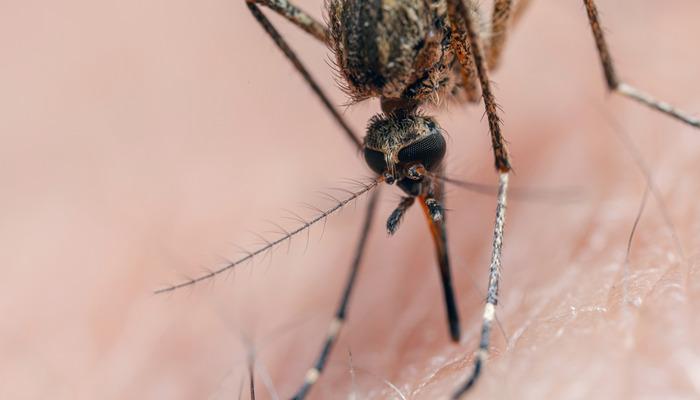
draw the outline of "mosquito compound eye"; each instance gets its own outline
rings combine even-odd
[[[364,148],[364,154],[365,160],[370,168],[376,173],[381,174],[386,171],[387,167],[384,153],[374,150],[368,148]]]
[[[436,131],[432,133],[416,142],[409,144],[399,151],[398,158],[401,163],[405,163],[420,162],[428,171],[439,165],[445,154],[446,150],[446,143],[444,138],[440,132]]]

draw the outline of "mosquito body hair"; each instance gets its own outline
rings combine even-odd
[[[304,222],[299,226],[280,237],[271,241],[264,238],[260,237],[264,244],[250,252],[246,251],[246,255],[226,264],[224,266],[211,270],[196,277],[186,279],[179,283],[171,285],[165,287],[154,291],[154,294],[159,294],[167,292],[171,292],[184,287],[192,286],[200,282],[211,279],[225,272],[230,270],[243,263],[250,261],[259,255],[270,251],[283,242],[291,239],[298,234],[308,230],[317,223],[340,210],[349,203],[375,188],[383,180],[379,176],[359,190],[354,192],[345,197],[341,198],[332,197],[337,203],[330,207],[320,212],[312,218],[308,220],[298,217]]]

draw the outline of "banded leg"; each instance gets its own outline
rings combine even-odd
[[[471,389],[476,382],[479,376],[483,365],[489,353],[490,335],[492,326],[495,319],[495,310],[498,300],[499,282],[500,278],[502,246],[505,221],[505,215],[507,204],[507,194],[509,174],[506,172],[499,173],[499,184],[497,208],[495,221],[492,253],[489,271],[489,279],[486,302],[483,313],[479,348],[475,356],[474,367],[471,373],[465,382],[458,389],[453,395],[452,399],[457,400],[470,389]]]
[[[690,125],[700,129],[700,119],[692,117],[665,102],[657,100],[653,97],[622,81],[618,77],[613,64],[612,58],[607,46],[594,0],[583,0],[599,55],[605,77],[608,89],[628,97]]]
[[[488,355],[491,328],[495,315],[495,308],[498,301],[503,235],[505,220],[506,204],[510,165],[508,154],[501,132],[501,122],[497,112],[497,107],[490,83],[482,45],[473,18],[464,5],[463,0],[448,0],[448,13],[451,23],[459,29],[464,29],[471,46],[475,65],[477,70],[489,124],[496,169],[499,173],[499,189],[494,230],[487,296],[484,311],[479,348],[474,363],[474,368],[465,383],[454,393],[453,398],[457,399],[472,387],[479,377],[483,365]]]
[[[372,222],[375,214],[379,190],[375,190],[372,194],[370,198],[359,241],[345,288],[338,308],[328,330],[328,335],[315,365],[307,371],[304,383],[294,396],[293,400],[300,400],[305,398],[313,385],[316,383],[326,364],[331,351],[336,341],[346,317],[347,310],[350,297],[363,256]]]
[[[323,104],[327,110],[341,127],[347,136],[359,150],[362,146],[361,142],[358,137],[333,105],[327,96],[281,35],[267,18],[261,11],[255,3],[250,2],[246,2],[246,4],[252,14],[270,36],[278,47],[284,54],[307,83]],[[295,7],[290,4],[285,0],[260,0],[264,4],[269,5],[274,10],[278,12],[302,28],[306,27],[315,36],[314,32],[321,28],[317,27],[318,22],[311,19],[311,23],[304,25],[301,21],[307,20],[308,16]],[[323,28],[323,38],[327,36],[325,28]],[[276,4],[275,8],[270,4]],[[296,10],[295,13],[288,10]]]

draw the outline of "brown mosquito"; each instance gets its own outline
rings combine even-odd
[[[506,204],[511,166],[488,73],[498,66],[509,31],[519,20],[530,1],[494,0],[489,23],[485,24],[476,0],[327,0],[327,26],[286,0],[246,0],[248,9],[307,83],[353,144],[362,151],[368,165],[376,174],[376,179],[342,199],[310,220],[302,220],[300,226],[239,259],[209,273],[157,291],[170,291],[211,278],[266,251],[298,234],[360,196],[372,191],[361,234],[342,297],[315,365],[307,372],[303,383],[293,398],[304,399],[322,373],[346,317],[349,302],[375,214],[378,191],[373,191],[380,183],[395,184],[403,191],[404,197],[388,218],[386,226],[390,235],[396,231],[406,211],[417,201],[425,215],[435,245],[451,339],[456,342],[460,339],[460,325],[452,283],[444,211],[444,184],[451,181],[443,176],[446,145],[442,130],[435,119],[425,114],[423,109],[443,99],[458,103],[484,103],[498,178],[497,203],[487,292],[480,339],[472,370],[452,397],[458,399],[476,383],[488,354],[491,330],[498,298]],[[382,112],[371,119],[363,140],[356,135],[279,32],[261,11],[259,5],[268,7],[328,46],[335,56],[335,62],[344,90],[353,102],[379,97]],[[700,121],[618,79],[608,50],[594,0],[583,0],[609,90],[628,97],[700,129]],[[489,27],[485,33],[476,28],[483,25]]]

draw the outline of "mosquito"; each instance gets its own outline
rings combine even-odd
[[[511,165],[497,105],[488,74],[498,67],[509,31],[521,18],[530,1],[495,0],[487,22],[476,0],[327,0],[327,24],[322,23],[287,0],[246,0],[247,8],[309,86],[353,145],[363,153],[366,163],[375,174],[375,179],[343,198],[333,198],[338,203],[308,220],[300,219],[301,225],[239,259],[206,274],[159,290],[167,292],[209,279],[253,258],[304,231],[360,196],[371,192],[355,254],[339,304],[316,362],[308,371],[293,399],[305,399],[321,375],[347,316],[348,307],[375,214],[377,203],[377,187],[383,183],[398,186],[403,193],[402,199],[387,219],[386,228],[389,234],[395,234],[407,210],[416,203],[420,206],[433,239],[441,280],[450,339],[457,343],[460,338],[460,323],[452,281],[444,208],[444,183],[461,183],[444,176],[445,166],[443,160],[447,147],[442,128],[425,110],[446,102],[463,104],[484,102],[498,180],[496,209],[488,283],[479,344],[474,356],[473,367],[459,387],[455,388],[451,398],[460,399],[477,382],[489,353],[490,336],[498,302],[501,259]],[[328,47],[333,53],[342,89],[353,103],[378,97],[382,110],[370,120],[363,140],[354,132],[283,37],[259,7],[266,7],[285,18]],[[606,43],[595,0],[583,0],[608,89],[700,129],[700,121],[619,79]]]

